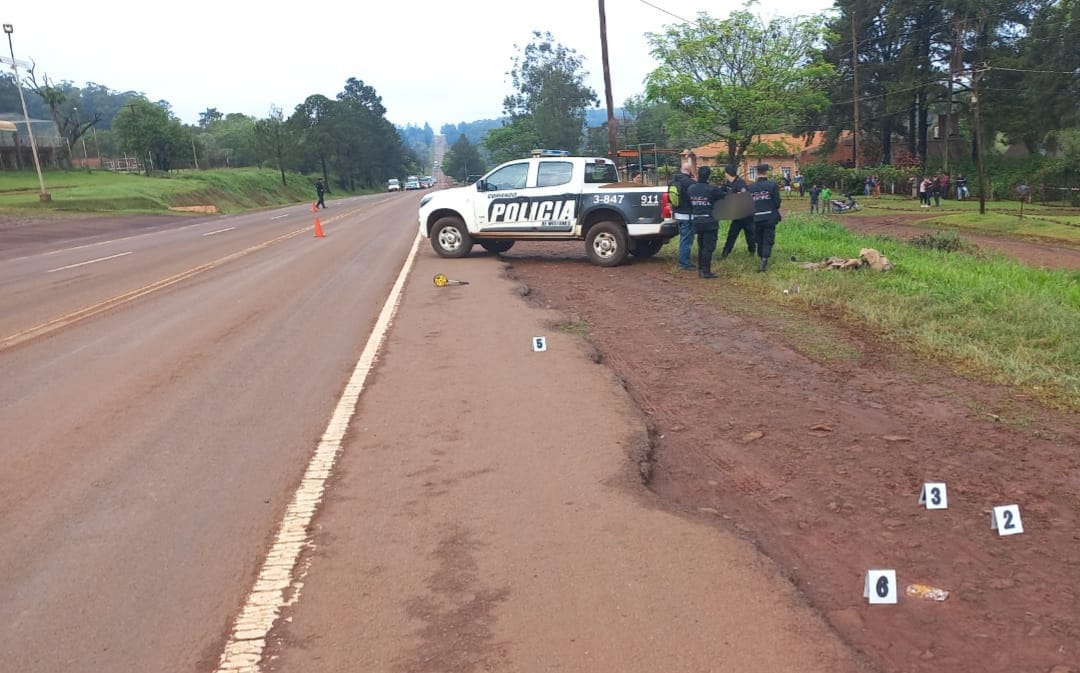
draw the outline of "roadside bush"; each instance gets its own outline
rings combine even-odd
[[[918,247],[946,252],[964,252],[973,253],[977,252],[977,248],[967,245],[955,232],[951,232],[933,231],[935,232],[927,232],[917,237],[910,239],[911,244]]]

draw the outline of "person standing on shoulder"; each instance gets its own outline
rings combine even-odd
[[[675,174],[669,184],[669,199],[673,205],[674,217],[679,227],[679,241],[678,266],[680,270],[692,270],[691,253],[694,240],[696,234],[692,220],[692,208],[686,193],[687,188],[693,184],[697,177],[697,157],[692,151],[687,149],[682,154],[680,172]]]
[[[740,231],[744,234],[749,253],[754,254],[756,250],[753,229],[753,214],[749,213],[744,217],[732,219],[721,254],[721,259],[725,258],[731,253],[738,238]],[[736,194],[747,192],[747,185],[737,174],[737,167],[729,164],[725,169],[725,190],[727,194]]]
[[[822,212],[819,207],[819,200],[822,193],[822,190],[819,185],[815,184],[811,186],[809,191],[810,201],[810,213],[813,214],[816,212]]]
[[[759,272],[765,272],[775,239],[776,226],[782,220],[780,210],[781,200],[777,183],[768,178],[768,173],[771,167],[767,164],[762,164],[757,167],[758,178],[749,189],[754,206],[754,228],[756,239],[756,245],[760,260]]]
[[[718,277],[711,270],[711,260],[717,244],[719,224],[713,214],[713,208],[718,201],[724,198],[725,194],[722,189],[709,183],[711,172],[710,167],[702,167],[698,170],[697,181],[686,189],[692,209],[692,221],[697,235],[698,245],[698,273],[700,278],[709,279]]]
[[[963,174],[959,174],[956,180],[956,200],[964,200],[968,197],[967,179]]]
[[[924,177],[919,183],[919,191],[918,189],[920,203],[920,207],[925,208],[930,208],[930,189],[933,181],[928,177]]]
[[[325,209],[327,207],[324,200],[324,196],[326,189],[322,179],[320,177],[315,184],[315,189],[317,193],[318,200],[315,207],[320,207]]]

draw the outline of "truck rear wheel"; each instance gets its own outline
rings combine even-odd
[[[459,217],[447,216],[436,221],[431,230],[430,238],[433,249],[440,256],[450,258],[458,258],[466,256],[470,252],[474,242],[467,230],[464,223]]]
[[[635,241],[630,253],[636,257],[643,258],[648,258],[657,254],[663,246],[665,241],[657,239],[644,239]]]
[[[628,254],[629,245],[627,232],[621,224],[610,221],[603,221],[595,224],[590,228],[586,237],[586,252],[591,262],[598,265],[608,267],[616,266],[624,262]]]

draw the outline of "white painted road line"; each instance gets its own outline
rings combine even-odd
[[[283,214],[272,217],[271,220],[275,220],[284,218],[289,216],[289,214],[285,213],[287,214]]]
[[[0,336],[0,351],[52,332],[115,307],[191,278],[197,275],[306,232],[310,231],[310,227],[306,226],[269,240],[210,262],[142,287],[83,308],[7,336]]]
[[[48,270],[48,273],[70,269],[117,258],[133,254],[132,250],[127,252],[121,253],[109,256],[78,263],[52,269]]]
[[[232,230],[237,229],[234,225],[233,227],[229,227],[209,232],[202,234],[203,237],[210,236]]]
[[[298,601],[306,572],[297,568],[297,562],[303,550],[315,548],[307,530],[323,497],[326,482],[332,470],[367,377],[373,366],[400,302],[404,285],[414,261],[421,240],[418,234],[385,303],[370,336],[296,491],[279,526],[276,536],[242,610],[237,618],[219,662],[217,673],[260,673],[259,663],[264,652],[268,635],[284,608]]]
[[[111,244],[124,239],[113,239],[111,240],[101,241],[93,243],[56,250],[42,253],[42,256],[49,256],[77,250]],[[30,256],[17,258],[17,260],[25,259]]]

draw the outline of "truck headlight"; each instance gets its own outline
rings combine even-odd
[[[433,197],[434,196],[430,194],[423,196],[419,204],[421,208],[422,207],[430,201]]]

